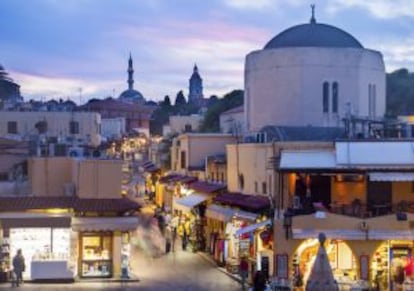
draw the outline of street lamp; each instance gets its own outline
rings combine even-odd
[[[284,212],[283,225],[285,229],[285,237],[287,241],[290,237],[292,225],[292,215],[287,211]]]

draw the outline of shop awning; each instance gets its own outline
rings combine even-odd
[[[246,227],[240,229],[236,231],[236,236],[238,236],[242,235],[246,233],[252,232],[261,227],[263,227],[271,224],[271,220],[269,219],[266,220],[259,223],[253,224]]]
[[[192,208],[200,204],[209,199],[209,197],[211,196],[198,193],[194,193],[187,196],[174,200],[174,203],[173,208],[176,210],[186,211],[185,212],[191,211]]]
[[[390,181],[397,182],[414,181],[414,172],[373,172],[369,173],[369,180],[372,181]]]
[[[285,170],[308,169],[332,169],[336,168],[335,153],[334,151],[326,150],[301,150],[303,151],[295,150],[297,151],[289,150],[284,150],[281,155],[280,165],[280,169]]]
[[[221,206],[222,205],[212,204],[207,206],[205,214],[207,218],[208,217],[225,222],[231,221],[232,217],[237,217],[250,220],[254,220],[256,219],[258,215],[254,213],[239,210],[234,208]]]
[[[35,227],[46,227],[65,228],[69,228],[71,224],[71,216],[68,214],[56,215],[41,213],[22,213],[4,212],[0,214],[0,223],[3,228],[12,228]]]
[[[340,229],[322,229],[324,230],[318,229],[293,229],[292,231],[294,239],[306,239],[313,238],[317,239],[320,233],[324,233],[328,239],[336,239],[357,240],[366,240],[366,233],[360,230]]]
[[[126,217],[73,217],[71,223],[72,230],[77,231],[122,231],[135,230],[138,225],[138,217],[134,216],[130,216]]]

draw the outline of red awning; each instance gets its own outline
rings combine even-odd
[[[250,195],[239,193],[234,193],[229,192],[223,193],[217,195],[214,199],[215,202],[227,205],[238,207],[252,211],[256,211],[265,210],[266,208],[270,208],[270,202],[268,196],[260,195]]]
[[[192,189],[197,192],[207,193],[211,193],[221,191],[219,190],[224,190],[228,187],[224,184],[218,184],[210,183],[202,181],[195,181],[189,185],[189,188]]]
[[[127,198],[107,199],[69,197],[32,197],[0,197],[0,212],[9,211],[16,211],[37,210],[54,208],[63,209],[72,209],[76,212],[125,212],[139,209],[141,205]]]

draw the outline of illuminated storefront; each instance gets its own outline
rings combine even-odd
[[[328,239],[324,244],[328,260],[332,269],[334,277],[341,289],[349,288],[358,277],[359,279],[359,274],[357,274],[357,266],[355,257],[346,242],[339,240]],[[303,287],[305,282],[307,282],[313,265],[318,253],[319,245],[318,239],[309,239],[302,242],[297,249],[293,256],[291,274],[293,281],[293,285],[296,287]]]
[[[112,233],[101,233],[80,233],[80,258],[81,268],[80,277],[111,277],[112,275],[113,264],[112,259]]]
[[[35,197],[0,198],[0,205],[7,205],[12,212],[0,212],[0,281],[7,281],[12,267],[12,259],[18,249],[22,250],[26,265],[26,270],[23,275],[25,280],[44,281],[52,280],[57,281],[73,281],[75,277],[85,278],[100,277],[120,277],[122,272],[127,274],[130,256],[130,232],[136,229],[138,225],[138,216],[125,215],[130,211],[135,211],[137,204],[127,199],[86,199],[53,197],[33,198]],[[112,214],[125,212],[124,216],[103,216],[103,214]],[[99,214],[102,216],[74,216],[78,214]],[[75,214],[70,212],[71,208]]]

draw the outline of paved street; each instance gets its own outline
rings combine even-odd
[[[145,213],[144,209],[144,214],[135,235],[144,239],[139,240],[132,238],[133,244],[131,266],[133,278],[138,277],[139,282],[119,283],[121,282],[89,282],[85,280],[71,284],[38,284],[26,283],[22,286],[18,288],[11,288],[9,283],[0,284],[0,290],[8,290],[12,289],[27,290],[132,290],[170,290],[168,291],[178,290],[182,291],[189,290],[218,290],[222,291],[233,290],[241,290],[240,284],[219,270],[210,262],[198,254],[187,251],[182,251],[180,247],[176,252],[172,252],[168,254],[164,254],[164,243],[163,239],[160,235],[157,228],[151,225],[150,213]]]

